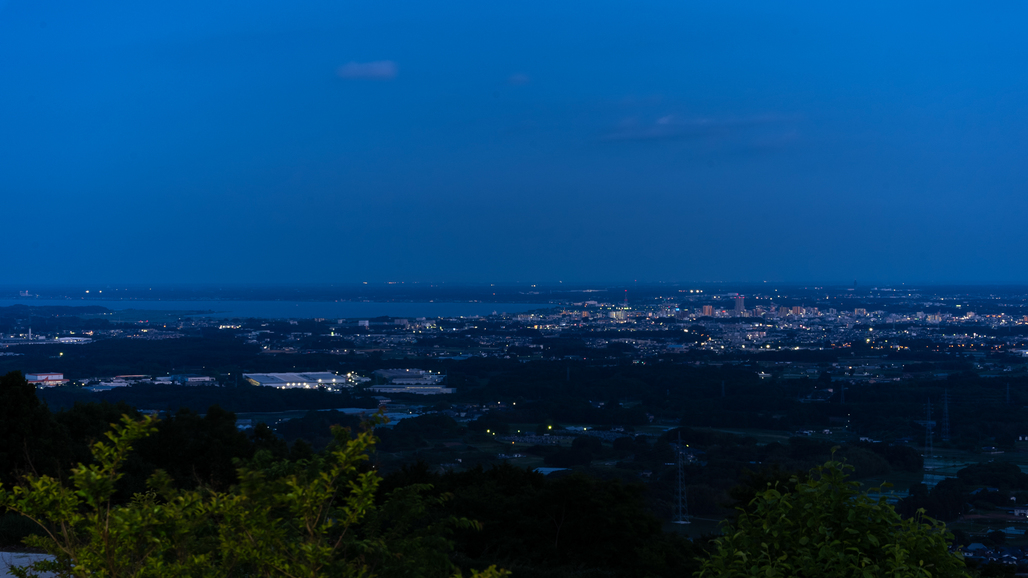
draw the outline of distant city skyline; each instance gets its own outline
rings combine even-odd
[[[0,158],[4,283],[310,283],[390,281],[625,283],[654,281],[813,283],[1028,283],[1025,253],[1028,209],[1028,46],[1023,41],[1024,3],[709,3],[646,1],[638,3],[386,4],[197,2],[151,5],[117,0],[101,4],[0,0]]]

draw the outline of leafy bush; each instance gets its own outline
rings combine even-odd
[[[948,552],[945,526],[922,515],[905,520],[882,498],[874,499],[858,490],[859,484],[847,480],[847,472],[853,468],[837,461],[830,461],[812,471],[809,480],[792,479],[789,484],[770,486],[755,498],[748,509],[742,509],[734,525],[726,528],[725,536],[717,541],[717,550],[703,565],[699,577],[727,577],[760,576],[769,578],[784,577],[916,576],[933,577],[967,576],[962,559]]]
[[[277,462],[265,468],[239,468],[239,484],[227,491],[177,489],[170,476],[160,470],[149,479],[150,490],[121,505],[112,502],[120,472],[133,444],[158,430],[152,417],[137,421],[127,417],[107,435],[108,441],[93,444],[94,463],[73,468],[68,485],[50,476],[26,476],[22,485],[0,490],[0,505],[37,523],[45,532],[25,538],[25,544],[42,549],[53,557],[17,571],[22,577],[34,572],[51,572],[58,576],[91,576],[214,577],[238,575],[253,576],[372,576],[376,571],[395,576],[445,576],[454,570],[446,555],[445,524],[475,528],[477,522],[453,518],[407,530],[410,520],[428,507],[421,494],[425,488],[412,487],[391,493],[395,499],[376,509],[374,501],[380,478],[375,471],[362,466],[375,442],[370,428],[351,438],[347,431],[336,427],[334,444],[324,453],[307,462],[293,464]],[[502,576],[502,572],[489,568],[482,576]]]

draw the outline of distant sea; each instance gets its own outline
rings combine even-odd
[[[114,311],[132,310],[149,311],[211,311],[211,313],[191,313],[195,317],[229,318],[298,319],[320,318],[333,319],[368,319],[382,316],[412,318],[458,317],[485,316],[494,312],[513,314],[552,307],[550,304],[510,303],[426,302],[421,303],[399,302],[372,302],[260,301],[208,300],[168,301],[70,299],[62,300],[25,298],[21,299],[0,299],[0,308],[14,305],[37,306],[63,306],[72,307],[99,306]]]

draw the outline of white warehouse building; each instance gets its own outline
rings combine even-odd
[[[296,388],[315,389],[319,387],[335,388],[342,387],[349,387],[361,379],[351,375],[339,375],[329,372],[308,372],[306,373],[263,373],[243,374],[244,378],[250,383],[257,386],[272,387],[283,389],[288,388]]]

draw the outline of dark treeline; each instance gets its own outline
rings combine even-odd
[[[386,524],[385,528],[361,528],[366,532],[385,532],[396,544],[446,525],[444,521],[460,517],[477,520],[481,528],[453,527],[451,557],[462,567],[482,568],[499,563],[523,576],[679,576],[696,570],[701,546],[662,531],[660,521],[648,511],[641,486],[574,475],[552,480],[526,470],[508,466],[438,474],[419,464],[386,474],[378,495],[382,508],[370,524]],[[117,501],[124,502],[147,490],[146,480],[158,469],[166,471],[177,487],[223,490],[236,482],[236,469],[244,464],[270,473],[317,466],[317,454],[305,438],[319,436],[322,428],[337,424],[357,428],[356,418],[335,412],[313,412],[307,417],[327,416],[320,424],[306,420],[313,430],[294,429],[283,440],[262,424],[247,434],[236,429],[235,415],[214,406],[202,416],[186,408],[159,421],[156,434],[137,442],[118,483]],[[90,462],[89,444],[100,439],[121,416],[140,417],[128,404],[84,403],[53,413],[35,395],[34,388],[17,372],[0,377],[0,480],[8,487],[28,472],[66,478],[74,464]],[[402,444],[402,436],[462,435],[462,429],[447,417],[426,415],[396,430],[381,430],[383,446]],[[0,520],[0,539],[12,545],[33,528],[29,521],[6,513]],[[429,497],[412,510],[402,507],[414,492]]]
[[[899,502],[898,509],[903,515],[912,516],[922,507],[928,515],[943,521],[951,521],[973,508],[986,511],[1025,503],[1028,499],[1028,474],[1023,473],[1017,465],[1007,462],[987,462],[971,465],[959,471],[956,478],[946,478],[929,490],[925,484],[916,484],[910,488],[910,496]]]

